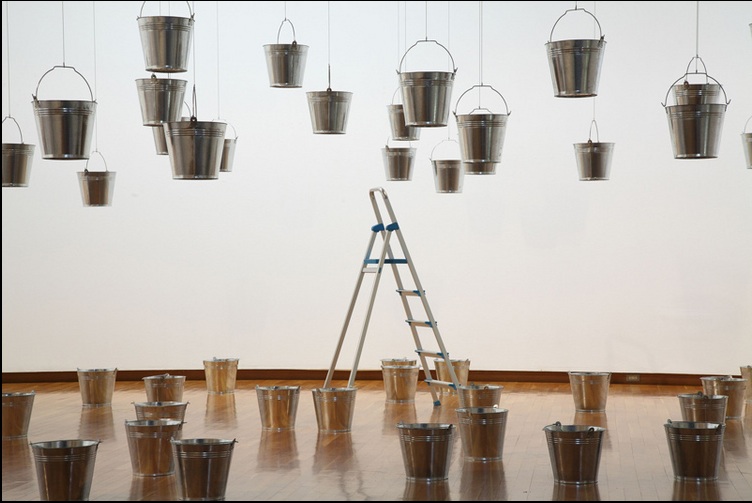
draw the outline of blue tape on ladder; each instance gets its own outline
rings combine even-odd
[[[383,226],[382,222],[371,227],[371,230],[374,232],[379,232],[384,230],[384,224]]]
[[[399,226],[397,222],[392,222],[394,223],[389,224],[386,228],[387,231],[391,231],[398,230],[399,228]]]

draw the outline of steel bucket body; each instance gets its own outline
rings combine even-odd
[[[734,378],[726,376],[711,376],[707,377],[700,377],[705,395],[724,395],[728,397],[726,413],[726,419],[740,419],[744,413],[745,403],[745,392],[747,385],[746,379],[740,378]]]
[[[214,358],[211,360],[204,360],[204,366],[207,389],[209,394],[219,394],[234,393],[236,385],[237,371],[239,362],[239,358]]]
[[[33,103],[37,129],[41,144],[43,159],[56,160],[75,160],[88,159],[91,149],[91,140],[94,128],[97,103],[93,101],[69,100],[40,100],[34,99]]]
[[[719,84],[691,84],[686,81],[681,84],[672,87],[676,105],[695,105],[717,103],[720,97],[721,87]]]
[[[2,187],[28,187],[31,167],[36,145],[21,143],[2,143]]]
[[[418,482],[440,481],[447,480],[452,456],[454,437],[454,425],[439,423],[401,423],[397,425],[407,481]]]
[[[440,159],[432,161],[435,186],[436,193],[461,193],[463,188],[465,169],[461,160],[457,159]]]
[[[473,385],[460,385],[458,389],[459,401],[460,408],[489,407],[498,407],[503,386],[499,385]]]
[[[125,426],[133,474],[139,476],[162,476],[171,474],[175,472],[175,465],[170,441],[179,437],[182,426],[182,421],[165,419],[155,420],[125,420]]]
[[[31,446],[34,457],[40,498],[43,501],[88,501],[92,484],[98,446],[100,442],[96,440],[77,440],[62,440],[32,443]]]
[[[220,165],[220,172],[231,172],[233,167],[235,151],[237,143],[237,138],[225,138],[223,148],[221,160]]]
[[[611,373],[607,372],[569,372],[568,374],[576,411],[579,412],[605,412],[610,382]]]
[[[602,39],[569,39],[549,42],[545,44],[547,52],[554,93],[554,97],[572,98],[597,96],[601,68],[606,42]]]
[[[465,174],[495,174],[497,164],[501,161],[501,157],[505,134],[508,115],[502,114],[471,113],[455,115],[457,123],[461,156],[465,169]]]
[[[78,172],[78,176],[83,205],[87,207],[100,207],[111,206],[114,193],[114,185],[116,173],[107,171],[92,171],[86,170],[82,172]]]
[[[417,149],[409,147],[389,147],[387,144],[382,150],[382,157],[384,164],[386,177],[387,181],[408,181],[412,180],[415,157]]]
[[[465,407],[457,409],[460,436],[462,440],[464,459],[470,461],[488,462],[501,460],[503,456],[503,449],[508,410],[492,407]]]
[[[674,156],[675,159],[694,159],[717,158],[719,150],[720,141],[727,104],[702,104],[698,105],[675,105],[665,106]]]
[[[400,365],[392,366],[382,365],[382,375],[386,397],[386,403],[410,403],[414,402],[417,389],[419,370],[419,366],[406,366]]]
[[[187,81],[176,79],[160,79],[153,77],[152,78],[136,80],[143,126],[161,127],[162,122],[172,122],[180,120],[184,99]]]
[[[328,90],[324,91],[314,91],[306,93],[308,102],[311,121],[314,134],[345,134],[347,126],[350,105],[353,93],[344,91],[337,91]]]
[[[413,359],[403,358],[389,358],[385,359],[381,359],[381,366],[413,366],[417,365],[417,360]]]
[[[83,407],[91,407],[110,406],[112,401],[116,381],[117,369],[77,369],[77,375],[83,403]]]
[[[746,161],[746,166],[748,169],[752,169],[752,133],[742,133],[741,137]]]
[[[725,425],[716,423],[682,421],[678,422],[669,421],[664,427],[669,448],[675,480],[709,481],[717,479],[719,474]]]
[[[27,437],[32,411],[35,394],[35,391],[25,392],[2,393],[2,440],[9,440],[23,438]]]
[[[235,440],[204,438],[178,440],[171,439],[179,497],[185,501],[214,500],[224,500],[226,492]]]
[[[170,16],[147,16],[137,18],[139,27],[146,72],[173,73],[186,72],[188,67],[188,59],[190,51],[194,22],[193,17],[189,18]]]
[[[752,402],[752,366],[749,365],[745,366],[740,366],[740,374],[742,378],[746,381],[745,394],[745,401],[749,403]],[[752,168],[752,166],[749,167]]]
[[[171,163],[173,179],[186,180],[206,180],[218,178],[224,147],[224,139],[227,123],[207,121],[192,120],[169,122],[163,123],[168,152]]]
[[[387,106],[389,117],[392,139],[399,141],[415,141],[419,139],[420,135],[420,128],[413,126],[407,126],[405,121],[404,106],[401,104],[392,104]]]
[[[583,143],[574,143],[574,149],[578,168],[579,178],[582,181],[586,181],[609,180],[613,152],[615,144],[613,143],[588,141]]]
[[[256,385],[256,391],[261,421],[263,430],[276,431],[285,431],[294,429],[299,400],[300,386],[270,386],[266,387]]]
[[[579,425],[562,425],[557,423],[544,427],[555,482],[565,484],[592,484],[597,483],[602,446],[602,439],[605,428],[595,426]]]
[[[422,71],[420,72],[403,72],[399,74],[405,122],[406,127],[443,127],[447,125],[451,106],[451,95],[455,76],[455,72]]]
[[[681,411],[683,421],[716,423],[721,424],[725,423],[728,400],[728,396],[722,395],[706,395],[701,392],[694,394],[682,394],[678,395]]]
[[[178,402],[182,401],[186,376],[177,376],[166,374],[149,376],[143,378],[147,400],[150,402]]]
[[[319,433],[343,433],[351,431],[354,413],[357,388],[351,387],[343,388],[316,388],[312,390],[313,397],[318,428]]]
[[[264,45],[270,87],[281,88],[298,88],[302,87],[306,63],[308,49],[308,45],[302,45],[294,42],[291,44],[270,44]]]

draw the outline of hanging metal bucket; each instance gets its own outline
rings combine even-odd
[[[444,46],[435,40],[418,40],[406,51],[401,60],[398,71],[406,126],[421,127],[443,127],[447,125],[449,116],[452,90],[457,69],[451,54]],[[448,53],[452,63],[453,72],[430,71],[402,72],[402,63],[409,52],[421,42],[434,42]]]
[[[95,120],[96,106],[88,81],[73,67],[56,65],[42,75],[33,96],[33,103],[37,129],[42,147],[42,159],[59,160],[75,160],[88,159]],[[37,96],[41,82],[45,76],[57,68],[70,68],[83,79],[87,86],[92,101],[78,100],[38,100]]]
[[[507,121],[510,114],[506,101],[502,95],[491,86],[487,85],[474,85],[463,93],[457,101],[454,113],[457,123],[461,156],[466,174],[476,175],[495,174],[497,164],[500,162],[505,135]],[[477,107],[467,114],[457,114],[457,108],[462,98],[466,93],[475,88],[481,89],[485,87],[489,88],[498,94],[503,100],[506,110],[506,114],[496,114],[485,108]]]
[[[695,105],[713,103],[717,103],[719,99],[719,94],[721,90],[721,86],[717,84],[691,84],[686,81],[681,84],[672,86],[673,94],[677,105]]]
[[[681,421],[673,421],[669,419],[664,427],[668,444],[675,479],[701,481],[716,480],[719,475],[725,425],[716,423]]]
[[[394,99],[397,93],[401,91],[401,88],[397,88],[394,93],[392,99],[392,104],[387,106],[389,117],[390,127],[393,140],[400,141],[415,141],[419,139],[420,133],[420,128],[412,126],[407,126],[405,122],[404,107],[402,104],[394,104]]]
[[[458,158],[454,159],[434,159],[433,156],[436,148],[442,143],[456,140],[444,140],[436,145],[432,151],[431,157],[436,193],[461,193],[463,188],[465,169],[462,160]]]
[[[599,23],[596,17],[587,10],[575,7],[567,10],[558,18],[551,31],[546,47],[555,97],[573,98],[597,96],[600,73],[606,43]],[[582,11],[593,17],[598,26],[600,39],[576,39],[552,41],[554,30],[561,19],[568,13],[576,11]]]
[[[28,185],[31,166],[35,149],[35,145],[24,143],[22,131],[16,120],[12,116],[7,116],[2,121],[4,125],[6,119],[11,119],[16,125],[20,134],[21,143],[2,143],[2,187],[27,187]]]
[[[181,116],[181,110],[183,105],[187,81],[176,79],[158,79],[153,73],[150,79],[136,79],[143,125],[148,126],[161,127],[162,122],[178,121]]]
[[[308,102],[311,121],[314,134],[345,134],[347,126],[350,105],[353,93],[344,91],[333,91],[329,88],[325,91],[312,91],[306,93]]]
[[[234,127],[230,125],[233,129],[234,137],[232,138],[225,138],[223,147],[222,156],[220,164],[220,172],[231,172],[233,167],[235,151],[238,137]]]
[[[143,9],[146,1],[144,1],[137,19],[144,57],[146,71],[153,72],[173,73],[186,72],[192,37],[194,21],[194,15],[188,2],[190,17],[186,18],[173,16],[150,16],[142,17]]]
[[[594,181],[609,180],[612,156],[615,143],[599,142],[598,131],[596,123],[594,119],[591,123],[591,129],[588,142],[584,143],[573,143],[579,174],[580,181]],[[593,124],[596,126],[596,143],[591,140]]]
[[[675,159],[698,159],[717,158],[719,149],[724,117],[729,101],[722,86],[705,72],[690,72],[696,74],[701,74],[715,82],[723,93],[724,103],[708,103],[709,95],[705,95],[702,103],[667,105],[668,95],[678,82],[682,79],[686,82],[690,73],[689,68],[695,59],[704,65],[700,57],[696,56],[691,59],[684,75],[675,81],[667,93],[665,101],[663,105],[666,111],[674,156]]]
[[[163,122],[169,157],[171,162],[173,179],[180,180],[202,180],[217,179],[224,149],[224,139],[227,123],[207,121],[197,121],[195,115],[188,121]]]
[[[746,131],[747,126],[752,118],[750,117],[745,124],[745,128],[741,135],[746,162],[747,169],[752,169],[752,132],[748,133]],[[752,393],[752,390],[749,392]]]
[[[152,131],[157,155],[168,155],[168,151],[164,128],[160,124],[160,127],[152,127],[150,128]]]
[[[280,88],[298,88],[302,87],[308,50],[309,46],[297,44],[294,26],[290,20],[285,18],[282,22],[278,30],[277,39],[277,43],[264,45],[267,66],[269,78],[270,86]],[[291,44],[280,44],[279,39],[282,27],[284,26],[285,22],[289,23],[293,33],[293,40]]]
[[[382,150],[382,157],[384,164],[385,172],[387,181],[408,181],[412,180],[415,157],[417,149],[410,147],[389,147],[388,142]]]
[[[104,207],[111,206],[114,192],[114,185],[116,172],[108,172],[106,162],[100,152],[94,150],[94,153],[99,153],[103,160],[105,165],[105,171],[88,171],[89,160],[87,160],[84,172],[78,172],[78,176],[81,192],[83,205],[86,207]]]

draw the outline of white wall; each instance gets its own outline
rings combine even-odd
[[[482,31],[478,2],[406,2],[382,2],[330,2],[330,48],[327,44],[327,2],[195,2],[195,45],[188,72],[171,76],[196,84],[199,120],[225,119],[239,134],[233,170],[214,181],[173,181],[168,156],[156,155],[151,131],[142,125],[135,79],[147,78],[137,22],[142,2],[22,2],[9,2],[9,32],[3,21],[3,113],[18,120],[27,143],[37,144],[29,188],[2,188],[2,363],[4,372],[68,370],[112,366],[125,370],[202,368],[203,358],[239,357],[241,368],[329,368],[374,220],[368,192],[382,186],[391,200],[451,358],[470,358],[472,369],[726,374],[752,362],[752,170],[746,169],[740,134],[752,112],[752,2],[701,2],[697,36],[697,2],[579,2],[599,19],[606,42],[598,98],[555,99],[545,47],[555,22],[573,2],[483,2]],[[387,109],[398,86],[399,59],[410,45],[427,37],[448,46],[458,68],[451,107],[463,91],[483,80],[501,93],[511,109],[501,163],[494,176],[466,176],[463,194],[436,194],[429,156],[439,143],[458,134],[453,116],[447,128],[422,129],[412,182],[386,182],[381,151],[390,134]],[[80,71],[92,86],[98,105],[94,146],[117,174],[114,202],[110,208],[84,208],[76,175],[87,162],[42,160],[31,100],[43,73],[63,63]],[[696,54],[730,98],[717,160],[674,160],[664,105],[670,86],[683,75]],[[377,369],[382,358],[412,356],[414,348],[391,275],[383,276],[359,369]],[[263,45],[274,43],[286,10],[301,44],[310,45],[302,89],[270,88]],[[305,92],[327,89],[327,64],[331,65],[332,89],[354,92],[346,135],[313,135]],[[587,141],[592,118],[596,117],[600,141],[616,143],[609,182],[579,182],[572,144]],[[80,81],[57,79],[50,73],[39,90],[40,99],[89,99]],[[363,318],[359,308],[337,368],[350,369]],[[566,28],[577,12],[559,22],[554,38],[592,38],[593,23]],[[188,15],[186,3],[147,2],[142,15]],[[6,120],[2,142],[19,140]],[[102,170],[100,157],[92,156],[89,169]],[[292,34],[284,29],[279,43],[290,43]]]

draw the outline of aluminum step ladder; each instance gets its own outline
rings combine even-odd
[[[459,385],[457,376],[441,337],[437,323],[432,313],[424,290],[421,284],[406,245],[405,241],[386,192],[381,187],[370,189],[369,193],[377,223],[371,227],[371,233],[365,257],[360,267],[354,292],[334,355],[324,383],[324,387],[331,387],[331,382],[359,295],[364,278],[368,273],[375,276],[354,362],[349,376],[348,387],[353,387],[380,280],[385,265],[389,265],[394,275],[399,296],[403,306],[421,365],[435,406],[441,405],[437,388],[450,388],[456,391]],[[451,381],[441,381],[433,379],[426,357],[444,358]],[[419,329],[429,328],[438,348],[433,350],[424,349],[419,333]],[[425,314],[425,319],[418,319],[414,317],[409,299],[418,298]],[[407,266],[414,285],[413,289],[405,288],[400,273],[400,266]],[[392,251],[391,239],[394,234],[397,238],[402,257],[395,257]],[[382,202],[390,221],[386,226],[375,194],[380,194]],[[372,254],[377,236],[381,236],[383,245],[377,259]]]

